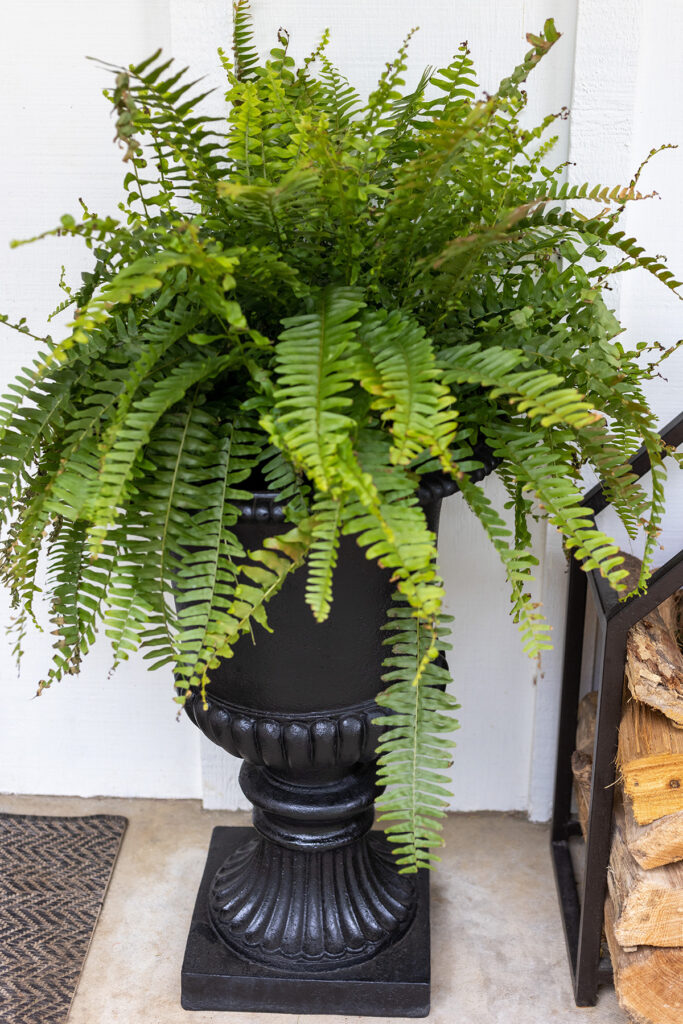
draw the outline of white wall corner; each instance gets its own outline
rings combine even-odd
[[[644,0],[578,0],[572,95],[570,110],[567,180],[572,185],[586,181],[608,185],[628,183],[633,173],[632,152],[638,90]],[[544,611],[553,628],[554,650],[545,653],[537,680],[533,740],[529,785],[528,813],[531,821],[546,821],[552,813],[556,743],[558,733],[561,678],[564,649],[564,624],[568,574],[559,534],[549,526],[546,536],[541,588]],[[619,313],[621,295],[618,275],[612,287],[611,303]]]

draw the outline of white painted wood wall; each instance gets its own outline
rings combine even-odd
[[[661,142],[683,142],[680,97],[683,93],[683,4],[676,0],[427,0],[417,8],[407,0],[253,0],[261,49],[268,50],[280,24],[290,29],[295,54],[310,51],[325,26],[332,28],[332,54],[359,88],[367,91],[410,27],[422,26],[412,45],[412,73],[415,78],[425,64],[444,63],[462,39],[469,39],[484,88],[491,91],[527,48],[523,37],[552,15],[564,36],[529,83],[529,118],[569,105],[572,118],[562,123],[557,157],[570,160],[570,179],[625,182],[648,150]],[[219,85],[214,48],[229,41],[229,0],[26,0],[3,5],[0,20],[2,159],[0,163],[0,309],[17,316],[26,313],[38,334],[58,298],[55,287],[61,263],[76,276],[82,255],[77,243],[52,240],[10,252],[7,241],[37,233],[78,209],[79,194],[98,212],[113,210],[120,196],[120,161],[110,141],[114,130],[100,90],[108,80],[84,55],[122,63],[143,58],[159,45]],[[66,681],[36,700],[31,699],[50,653],[50,637],[33,636],[18,680],[5,641],[1,641],[0,792],[203,798],[207,807],[236,806],[236,764],[202,739],[185,719],[177,723],[169,673],[148,674],[141,660],[134,660],[109,679],[106,644],[95,649],[80,679]],[[454,809],[527,810],[536,821],[549,816],[562,637],[565,565],[555,534],[541,526],[537,532],[538,590],[555,630],[556,649],[545,657],[540,671],[525,659],[510,619],[504,575],[477,525],[456,499],[446,503],[440,552],[450,610],[455,616],[452,662],[462,723],[453,771]],[[646,172],[642,185],[660,191],[661,198],[631,208],[627,225],[652,251],[668,253],[673,271],[683,277],[683,216],[679,193],[683,172],[683,150],[665,152]],[[681,335],[681,303],[644,275],[633,274],[613,296],[631,337],[672,341]],[[671,418],[683,404],[683,358],[673,358],[650,392],[660,424]],[[670,483],[670,511],[663,539],[662,560],[683,542],[683,488],[679,477]],[[0,388],[31,357],[32,345],[3,330],[0,348]],[[0,623],[6,623],[10,609],[2,596]]]

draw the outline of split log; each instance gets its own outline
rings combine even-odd
[[[675,728],[665,715],[635,700],[630,700],[624,706],[619,733],[618,764],[623,780],[625,793],[630,797],[635,821],[642,826],[658,818],[683,811],[683,730]]]
[[[683,728],[683,652],[679,644],[678,596],[674,594],[633,627],[629,632],[627,643],[626,677],[631,694],[637,700],[662,712],[679,727]]]
[[[648,870],[683,859],[683,811],[659,818],[646,825],[639,825],[635,819],[630,798],[623,794],[625,840],[631,853],[640,867]],[[577,749],[572,756],[572,766],[579,819],[584,837],[586,838],[592,774],[592,753],[594,745],[597,699],[597,693],[593,692],[586,695],[579,703],[577,733]]]
[[[630,950],[624,949],[616,939],[612,901],[608,894],[605,906],[605,930],[613,966],[615,985],[619,1003],[635,1024],[679,1024],[683,1018],[683,949],[666,949],[643,946]]]
[[[641,867],[648,870],[683,859],[683,811],[665,816],[645,825],[639,825],[635,819],[630,799],[624,794],[625,836],[630,852]]]
[[[624,808],[618,794],[615,803],[614,828],[608,874],[608,885],[614,912],[614,930],[617,941],[624,947],[646,946],[673,947],[683,946],[683,863],[677,863],[646,870],[637,863],[626,844]]]

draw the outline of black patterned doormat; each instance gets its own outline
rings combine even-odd
[[[66,1020],[128,820],[120,816],[52,817],[0,814],[0,1024],[63,1024]]]

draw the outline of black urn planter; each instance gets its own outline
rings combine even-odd
[[[380,711],[374,699],[381,689],[382,631],[392,591],[389,573],[367,559],[351,537],[341,538],[332,611],[326,623],[317,624],[304,600],[305,572],[292,575],[268,607],[272,634],[259,627],[254,644],[243,638],[233,656],[212,674],[206,705],[194,694],[185,706],[190,717],[208,738],[243,761],[239,785],[253,805],[253,828],[215,828],[195,908],[182,971],[182,1004],[185,1009],[407,1016],[426,1016],[429,1011],[429,884],[426,870],[414,875],[399,874],[383,834],[372,829],[376,791],[374,764],[379,727],[372,723]],[[244,508],[236,531],[247,550],[260,547],[266,537],[289,528],[274,495],[260,492]],[[419,493],[431,528],[436,531],[442,498],[456,490],[454,482],[425,477]]]

